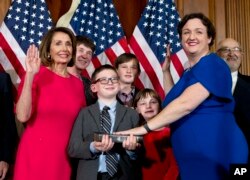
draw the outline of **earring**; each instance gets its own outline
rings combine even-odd
[[[51,59],[51,55],[49,53],[48,57],[49,61]]]

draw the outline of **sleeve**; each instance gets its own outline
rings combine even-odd
[[[1,113],[0,135],[0,161],[4,161],[9,163],[13,161],[15,149],[16,149],[18,134],[17,136],[17,131],[15,122],[14,109],[14,104],[12,90],[12,85],[10,77],[6,72],[6,75],[2,76],[1,75],[2,87],[1,94],[0,96],[2,96],[0,104],[1,110],[0,109]]]
[[[40,73],[36,74],[38,75],[35,75],[32,85],[32,109],[31,114],[33,114],[36,107],[35,107],[37,103],[37,98],[38,84],[40,83],[38,83],[40,75]],[[20,98],[24,84],[25,76],[24,74],[21,79],[21,81],[19,85],[18,84],[17,98],[17,102],[19,98]],[[16,111],[15,108],[14,111]]]
[[[212,53],[212,54],[206,56],[202,58],[198,64],[193,69],[193,74],[197,81],[201,83],[210,93],[218,97],[223,98],[230,100],[232,100],[233,99],[231,91],[232,86],[232,82],[230,70],[228,66],[223,59],[222,59],[218,56],[216,54]]]
[[[91,142],[89,141],[85,141],[83,136],[84,132],[83,125],[83,119],[85,118],[84,114],[86,113],[86,109],[85,108],[81,110],[77,118],[73,127],[69,143],[68,148],[68,155],[73,158],[88,159],[94,159],[99,155],[91,153],[90,146]]]

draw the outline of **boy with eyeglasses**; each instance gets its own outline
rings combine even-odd
[[[114,143],[108,134],[111,134],[116,131],[126,130],[135,127],[139,126],[139,114],[134,110],[122,105],[116,100],[116,96],[120,88],[118,75],[115,68],[110,65],[103,65],[95,70],[91,79],[92,80],[91,89],[97,95],[98,99],[96,103],[81,110],[77,118],[74,126],[72,132],[68,148],[68,153],[70,157],[79,158],[79,162],[77,172],[77,179],[88,179],[92,180],[105,179],[140,179],[141,173],[136,160],[138,151],[140,150],[140,144],[136,141],[136,137],[132,136],[128,136],[126,140],[121,143]],[[110,153],[112,153],[113,157],[114,165],[116,169],[115,173],[111,174],[108,169],[109,163],[107,160]],[[106,126],[104,122],[107,117],[101,113],[106,110],[107,113],[110,120],[110,129],[108,133],[106,130]],[[95,140],[94,138],[94,134],[99,132],[103,133],[101,141]]]

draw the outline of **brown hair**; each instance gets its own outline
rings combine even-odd
[[[77,45],[81,45],[82,44],[87,47],[89,47],[92,51],[94,53],[96,47],[93,41],[89,38],[85,36],[79,35],[76,36],[76,41]]]
[[[139,75],[141,71],[140,69],[140,65],[138,60],[136,56],[134,54],[130,53],[124,53],[120,55],[116,58],[114,65],[115,68],[118,69],[119,65],[130,61],[133,60],[135,60],[137,68],[138,74]]]
[[[141,99],[143,99],[147,97],[148,96],[155,98],[158,101],[159,105],[161,111],[161,104],[162,102],[160,96],[152,89],[146,88],[141,90],[136,94],[136,95],[133,102],[133,107],[136,108],[137,106],[138,101]]]
[[[68,66],[73,66],[75,62],[76,50],[76,41],[74,33],[68,28],[64,27],[55,27],[51,29],[47,32],[47,34],[43,37],[39,50],[40,56],[42,63],[42,65],[47,66],[53,66],[51,65],[55,62],[50,58],[49,57],[50,48],[52,40],[52,39],[55,33],[60,32],[62,32],[66,34],[70,37],[72,45],[72,58],[67,65]]]
[[[196,18],[201,20],[202,24],[206,27],[207,31],[207,34],[210,39],[211,37],[211,42],[209,43],[209,47],[211,47],[214,43],[215,38],[216,34],[216,32],[215,28],[213,24],[204,14],[200,13],[190,13],[192,14],[188,14],[184,16],[178,25],[178,32],[181,39],[182,31],[182,30],[185,25],[190,19],[194,19]]]
[[[91,81],[93,84],[96,80],[96,76],[101,72],[105,70],[113,70],[117,75],[118,76],[116,69],[111,65],[107,64],[103,65],[101,65],[101,66],[95,69],[91,77]]]

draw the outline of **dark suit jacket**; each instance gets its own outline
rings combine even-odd
[[[91,86],[91,81],[87,78],[83,76],[81,76],[82,81],[84,86],[84,92],[87,106],[88,106],[95,103],[97,100],[97,99],[96,95],[92,93],[90,86]]]
[[[236,121],[243,132],[247,140],[249,149],[250,151],[250,83],[249,83],[240,77],[242,76],[238,76],[238,78],[233,95],[235,100],[235,109],[234,113],[235,115]],[[248,162],[249,164],[250,162],[250,157]]]
[[[9,74],[2,72],[0,72],[0,161],[4,161],[10,163],[12,162],[14,158],[14,154],[17,142],[17,131],[16,127],[14,114],[13,109],[14,104],[13,100],[12,91],[12,85]]]
[[[249,83],[250,83],[250,76],[244,75],[240,73],[238,73],[238,77],[244,80]]]
[[[102,128],[100,122],[100,114],[99,105],[97,101],[96,103],[92,105],[82,109],[77,118],[73,128],[68,148],[68,152],[69,156],[75,158],[79,158],[79,162],[77,172],[77,179],[80,180],[85,179],[92,180],[96,180],[98,171],[99,161],[99,154],[92,154],[90,151],[90,143],[94,141],[93,136],[94,132],[102,132]],[[120,177],[119,179],[138,179],[140,173],[139,168],[136,161],[131,160],[125,150],[119,142],[111,149],[120,155],[119,164],[119,168],[118,173]],[[137,127],[139,122],[139,116],[136,111],[131,108],[126,107],[117,102],[116,111],[116,115],[114,127],[114,132],[119,131],[126,130],[132,128]]]

